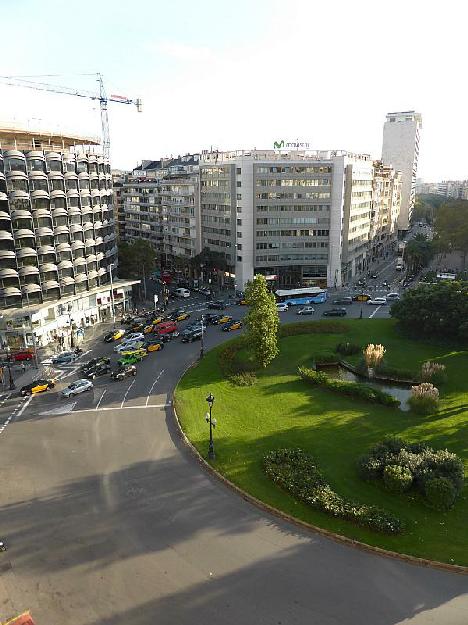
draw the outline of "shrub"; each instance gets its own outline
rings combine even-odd
[[[336,493],[325,480],[312,457],[299,449],[281,449],[268,453],[264,458],[264,469],[267,476],[298,499],[331,516],[351,521],[358,525],[367,527],[372,530],[388,534],[400,534],[403,530],[403,524],[398,518],[379,508],[346,500]]]
[[[392,406],[396,407],[400,405],[400,401],[388,394],[373,387],[364,384],[336,379],[329,377],[326,373],[309,369],[305,367],[299,367],[298,371],[301,378],[309,383],[323,387],[334,392],[388,406]]]
[[[365,455],[361,456],[357,462],[358,471],[361,477],[366,480],[383,479],[386,485],[390,482],[392,473],[395,473],[396,469],[386,469],[390,467],[398,467],[409,472],[413,479],[409,487],[421,493],[427,502],[434,505],[427,500],[427,484],[434,479],[443,478],[449,481],[455,491],[455,497],[461,493],[464,485],[464,465],[460,458],[447,450],[435,450],[429,447],[424,443],[408,443],[397,437],[389,437],[378,443]]]
[[[255,384],[257,380],[257,378],[254,372],[247,371],[243,371],[243,372],[232,374],[229,379],[230,379],[231,383],[237,386],[245,387],[247,386],[251,386]]]
[[[387,465],[384,470],[383,475],[383,480],[385,485],[390,492],[400,493],[404,492],[410,488],[413,481],[413,476],[410,470],[406,467],[398,465]]]
[[[380,364],[375,367],[375,373],[380,376],[394,379],[399,380],[411,381],[417,378],[415,374],[409,370],[392,367],[386,364],[384,360]]]
[[[361,352],[361,347],[360,345],[348,342],[339,342],[335,348],[335,352],[347,356],[356,354]]]
[[[380,344],[368,344],[363,351],[363,356],[366,363],[368,367],[376,367],[383,359],[386,350],[384,346]]]
[[[245,347],[245,339],[240,338],[228,343],[218,354],[218,361],[221,369],[224,375],[228,376],[232,374],[253,371],[257,368],[254,361],[248,358],[241,359],[240,354],[241,350]]]
[[[439,399],[439,393],[438,389],[428,382],[424,382],[416,386],[411,387],[412,394],[408,401],[409,404],[413,411],[418,414],[425,415],[431,414],[437,411]]]
[[[314,354],[313,356],[313,360],[314,360],[316,364],[328,364],[337,363],[338,359],[336,355],[332,352],[320,352],[322,353]]]
[[[456,492],[452,483],[449,479],[442,477],[436,477],[427,481],[425,487],[425,495],[430,506],[438,510],[445,511],[453,507],[456,497]]]
[[[420,377],[423,382],[429,382],[433,384],[438,386],[447,382],[447,378],[446,369],[445,365],[436,362],[428,361],[422,364]]]
[[[328,321],[322,320],[320,321],[314,321],[294,323],[280,326],[279,329],[279,336],[284,337],[305,334],[340,334],[348,332],[348,326],[338,321]]]

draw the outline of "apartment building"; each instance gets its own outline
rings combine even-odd
[[[370,240],[371,255],[372,259],[378,259],[388,254],[395,246],[398,233],[398,219],[401,203],[401,173],[395,171],[392,167],[386,166],[380,161],[374,161],[373,168],[373,183]]]
[[[114,210],[115,230],[118,239],[125,240],[125,223],[124,202],[122,190],[123,190],[123,185],[129,172],[121,170],[112,170],[111,173],[112,177],[113,199]]]
[[[422,116],[414,111],[405,111],[387,114],[383,132],[382,162],[386,165],[392,166],[396,171],[400,171],[402,176],[401,183],[401,206],[398,224],[399,231],[403,233],[408,230],[410,223],[415,200],[416,178],[419,154],[420,131],[422,127]]]
[[[47,344],[58,331],[84,328],[110,314],[111,300],[118,301],[122,308],[131,296],[131,283],[115,282],[115,292],[111,295],[109,283],[118,263],[112,197],[112,181],[109,163],[100,154],[97,140],[85,137],[57,135],[53,133],[35,132],[12,126],[0,128],[0,306],[2,310],[0,321],[0,338],[3,344],[20,345],[24,343]]]
[[[373,179],[373,163],[368,155],[356,155],[341,151],[254,151],[206,152],[200,156],[200,191],[201,245],[223,254],[238,286],[242,287],[257,273],[262,273],[281,286],[317,285],[340,286],[367,268],[370,261],[369,238],[371,234]]]

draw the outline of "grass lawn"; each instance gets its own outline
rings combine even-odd
[[[238,387],[225,380],[218,365],[218,348],[208,353],[200,364],[188,372],[177,386],[175,399],[179,417],[186,434],[203,456],[207,457],[208,429],[204,417],[207,407],[205,398],[211,390],[215,397],[213,413],[218,422],[215,431],[216,469],[233,482],[256,497],[300,519],[369,544],[399,552],[449,563],[468,565],[468,504],[466,487],[452,510],[446,514],[432,511],[413,494],[399,495],[391,494],[376,484],[363,482],[358,476],[355,467],[358,456],[387,435],[394,434],[411,441],[424,441],[434,448],[445,448],[459,455],[468,467],[468,350],[459,347],[405,339],[397,334],[393,320],[367,320],[344,320],[346,334],[307,334],[280,339],[280,355],[267,369],[258,373],[258,381],[253,387]],[[344,397],[306,384],[297,376],[297,366],[310,364],[313,353],[332,350],[343,339],[364,345],[370,342],[382,343],[387,349],[386,360],[389,365],[417,371],[424,360],[437,359],[446,365],[449,381],[441,391],[440,412],[425,418],[392,408]],[[297,501],[270,481],[262,471],[262,458],[267,451],[285,447],[300,447],[313,455],[326,478],[337,493],[360,502],[376,504],[407,521],[406,533],[399,536],[386,536],[325,515]]]

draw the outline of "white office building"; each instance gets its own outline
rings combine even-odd
[[[401,233],[408,230],[414,205],[416,179],[419,151],[420,130],[422,126],[422,116],[414,111],[405,111],[387,114],[383,132],[382,160],[384,165],[392,166],[396,171],[400,171],[402,175],[401,192],[401,205],[398,223],[398,228]]]

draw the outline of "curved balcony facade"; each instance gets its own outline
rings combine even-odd
[[[103,216],[111,188],[109,163],[102,157],[84,152],[57,152],[34,149],[28,151],[0,149],[0,277],[0,304],[0,308],[19,307],[56,299],[93,288],[105,277],[110,254],[104,255],[103,247],[97,248],[103,241]],[[109,232],[113,233],[113,225]]]

